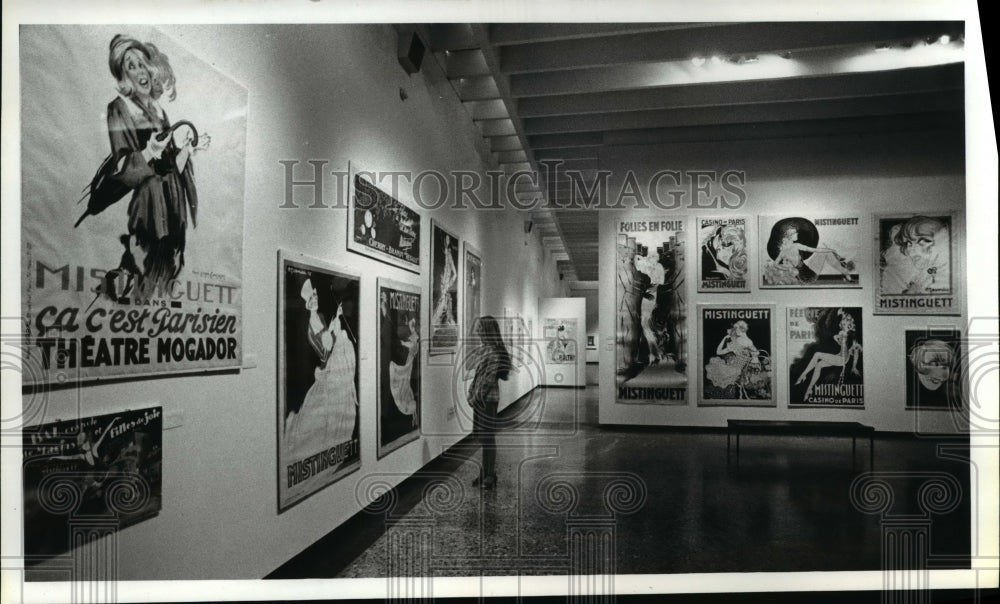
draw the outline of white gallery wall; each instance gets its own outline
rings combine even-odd
[[[875,213],[956,211],[960,251],[965,249],[964,231],[966,198],[963,123],[945,131],[847,135],[781,140],[683,143],[635,152],[626,146],[613,149],[602,158],[619,179],[630,168],[641,185],[641,200],[625,198],[625,205],[639,210],[608,210],[600,213],[600,315],[600,423],[720,427],[729,419],[766,419],[858,421],[882,431],[954,432],[962,428],[947,410],[906,410],[904,330],[937,327],[966,328],[967,318],[964,306],[958,316],[873,316],[874,233],[871,216]],[[653,217],[664,219],[686,218],[687,244],[684,284],[681,291],[687,307],[686,332],[688,371],[687,400],[678,405],[617,403],[615,380],[615,333],[616,299],[616,220]],[[777,405],[773,407],[698,407],[698,304],[773,303],[776,340],[772,351]],[[863,409],[788,408],[788,361],[785,348],[786,308],[805,306],[853,306],[863,308],[865,405]],[[758,253],[759,237],[756,224],[759,216],[827,216],[860,216],[864,241],[859,258],[861,289],[760,289]],[[747,215],[747,235],[750,252],[751,293],[696,293],[698,249],[695,216]],[[690,177],[679,188],[683,207],[670,210],[640,209],[651,205],[646,183],[659,170],[676,170]],[[739,198],[710,177],[702,178],[708,188],[700,194],[691,188],[691,172],[722,173],[731,170],[745,173],[745,202],[737,209],[709,207],[720,194],[731,204]],[[609,188],[617,192],[620,180]]]
[[[234,371],[103,382],[50,392],[45,420],[107,413],[161,404],[164,412],[162,504],[160,515],[118,532],[118,578],[125,580],[205,579],[253,579],[263,577],[359,511],[372,497],[366,486],[375,479],[396,485],[465,436],[471,427],[449,358],[422,356],[422,437],[378,460],[376,456],[376,279],[381,276],[420,287],[423,293],[422,342],[427,342],[428,272],[418,275],[346,251],[346,210],[311,207],[315,194],[310,187],[294,187],[295,208],[282,208],[286,193],[283,160],[297,160],[295,180],[313,179],[309,160],[326,160],[325,170],[347,170],[349,162],[366,171],[468,170],[484,175],[486,169],[476,149],[485,142],[429,55],[421,72],[409,77],[397,63],[397,31],[388,25],[175,26],[164,26],[160,31],[248,89],[243,260],[243,369]],[[360,361],[361,469],[278,514],[277,509],[277,253],[279,249],[305,254],[361,275]],[[553,259],[542,247],[539,234],[525,234],[522,214],[514,210],[475,211],[449,208],[451,199],[440,209],[423,211],[422,266],[428,266],[431,219],[481,251],[483,258],[482,313],[500,315],[505,309],[536,318],[538,298],[566,295]],[[527,374],[518,374],[501,388],[503,407],[537,386]],[[322,197],[328,206],[344,202],[346,193],[328,173]],[[4,272],[5,287],[17,288],[16,276]],[[404,188],[398,197],[412,205],[414,197]]]

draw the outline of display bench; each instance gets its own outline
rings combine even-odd
[[[728,419],[727,424],[727,463],[729,463],[731,452],[731,439],[734,434],[736,438],[736,463],[739,464],[740,452],[740,434],[768,435],[809,436],[843,436],[852,438],[852,467],[853,469],[856,452],[856,442],[858,437],[867,437],[869,441],[869,453],[870,469],[873,470],[874,456],[874,427],[861,424],[857,422],[815,421],[782,421],[760,420],[742,420]]]

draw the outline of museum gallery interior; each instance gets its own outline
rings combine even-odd
[[[968,568],[980,545],[973,528],[977,479],[969,460],[977,341],[970,330],[967,192],[965,23],[961,21],[850,22],[272,25],[27,25],[20,27],[20,324],[3,332],[20,334],[23,412],[21,481],[24,575],[32,582],[96,579],[145,580],[558,576],[570,593],[611,593],[609,583],[572,583],[579,576]],[[398,582],[395,595],[428,595],[429,584]],[[897,587],[928,587],[907,576]]]

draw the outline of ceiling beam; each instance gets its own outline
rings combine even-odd
[[[640,22],[636,23],[518,23],[492,24],[489,31],[491,42],[497,46],[531,43],[569,39],[607,36],[654,31],[669,31],[709,25],[705,23],[675,23]]]
[[[519,116],[523,118],[590,113],[602,113],[664,108],[674,108],[778,102],[871,96],[944,90],[962,90],[964,85],[964,64],[947,65],[876,72],[866,72],[771,80],[711,83],[683,86],[626,90],[588,94],[555,95],[523,98],[518,103]]]
[[[549,41],[500,48],[500,68],[503,73],[515,74],[619,65],[627,63],[688,60],[695,56],[772,53],[808,49],[875,44],[898,40],[913,40],[949,34],[956,37],[965,31],[961,22],[945,22],[900,21],[892,22],[861,21],[857,22],[766,22],[727,24],[675,30],[624,34],[615,36]]]
[[[602,131],[726,124],[733,124],[776,121],[838,118],[956,110],[964,108],[964,91],[941,92],[845,99],[838,100],[802,101],[742,105],[731,107],[719,106],[627,112],[578,116],[564,116],[524,119],[524,132],[530,136],[536,135],[588,131]]]

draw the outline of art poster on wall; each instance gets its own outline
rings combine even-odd
[[[347,229],[347,249],[391,265],[416,273],[420,271],[421,215],[377,186],[373,181],[375,174],[371,172],[359,171],[352,162],[349,166],[350,186],[348,196]]]
[[[953,213],[932,213],[875,216],[875,255],[877,268],[875,288],[874,314],[957,315],[963,311],[963,275],[959,249],[958,224]]]
[[[858,215],[843,215],[805,218],[794,216],[770,217],[762,216],[759,220],[760,284],[761,288],[861,288],[858,258],[864,243],[863,223]]]
[[[905,330],[905,357],[906,409],[937,410],[954,410],[963,407],[962,336],[958,330]]]
[[[776,341],[774,306],[759,304],[739,305],[698,305],[699,330],[700,406],[776,406],[775,387],[775,375],[772,359]]]
[[[421,418],[421,386],[420,331],[421,293],[419,287],[382,278],[378,279],[379,317],[378,325],[379,335],[379,368],[378,395],[379,405],[377,454],[379,458],[418,438]]]
[[[154,27],[29,25],[20,28],[22,212],[21,217],[22,307],[25,329],[24,384],[183,372],[239,367],[242,359],[242,267],[244,163],[246,142],[247,90],[212,67],[212,57],[197,57]]]
[[[706,293],[725,292],[750,292],[747,234],[748,217],[742,216],[728,216],[726,217],[697,217],[697,226],[700,249],[698,272],[698,292]]]
[[[278,513],[360,468],[358,344],[359,340],[360,276],[321,261],[279,249],[278,373]]]
[[[430,327],[430,342],[429,351],[430,355],[453,353],[456,349],[459,337],[458,312],[459,307],[458,266],[458,253],[459,239],[432,221],[430,297],[431,297]]]
[[[794,307],[787,310],[786,336],[789,367],[789,407],[864,408],[863,338],[862,307]]]
[[[684,294],[686,219],[676,217],[669,219],[639,218],[616,221],[616,402],[627,403],[680,405],[686,403],[688,385],[686,347],[686,326],[687,306]]]
[[[26,428],[22,431],[24,535],[25,564],[30,565],[67,551],[101,532],[92,530],[94,520],[100,519],[102,529],[117,530],[157,515],[162,507],[162,408],[157,406],[67,421],[60,421]]]
[[[476,320],[481,316],[481,305],[483,269],[482,256],[480,252],[466,242],[464,246],[464,281],[465,285],[464,298],[465,309],[463,320],[469,331],[468,336],[475,336],[473,330],[476,324]]]
[[[577,318],[545,318],[543,327],[544,331],[543,336],[546,342],[546,354],[545,363],[550,364],[575,364],[577,360]]]

